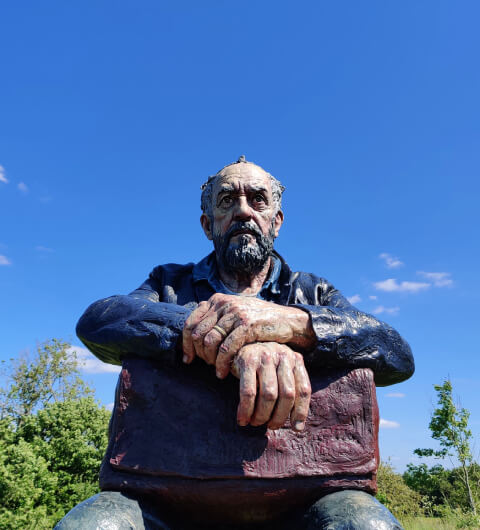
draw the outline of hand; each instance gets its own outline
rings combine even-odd
[[[254,426],[258,426],[268,422],[268,428],[277,429],[283,426],[289,415],[292,427],[298,431],[303,430],[309,409],[311,390],[310,381],[301,355],[285,345],[272,342],[250,344],[242,347],[232,365],[232,373],[240,379],[240,400],[237,413],[238,425],[245,426],[249,423]]]
[[[233,358],[245,344],[272,341],[301,348],[310,348],[316,339],[308,314],[300,309],[281,305],[252,298],[217,293],[206,302],[201,302],[186,321],[183,333],[183,341],[184,361],[188,363],[197,355],[209,364],[216,364],[218,378],[223,378],[228,375]]]

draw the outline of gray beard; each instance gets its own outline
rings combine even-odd
[[[214,232],[213,239],[218,265],[228,272],[237,275],[253,275],[261,271],[272,254],[275,236],[274,223],[272,222],[268,235],[263,235],[256,224],[252,222],[239,222],[234,225],[222,236]],[[238,242],[234,243],[230,243],[230,239],[233,233],[240,229],[246,229],[250,230],[254,233],[255,241],[248,235],[239,238]]]

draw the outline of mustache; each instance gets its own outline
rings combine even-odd
[[[224,241],[229,241],[232,236],[237,232],[242,231],[248,231],[255,235],[257,239],[262,237],[263,235],[260,229],[255,223],[246,221],[248,222],[238,222],[231,226],[227,231],[224,236]]]

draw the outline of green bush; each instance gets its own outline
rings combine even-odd
[[[80,378],[76,359],[69,351],[69,345],[60,341],[53,341],[39,347],[33,359],[24,358],[12,364],[10,370],[4,377],[5,386],[0,391],[0,529],[48,530],[75,505],[98,492],[98,472],[108,441],[107,431],[110,413],[91,397],[91,392]]]
[[[395,472],[389,463],[380,463],[377,476],[378,490],[376,497],[381,502],[400,520],[406,517],[418,516],[423,514],[422,503],[421,505],[422,498],[419,494],[408,487],[405,483],[401,475]]]

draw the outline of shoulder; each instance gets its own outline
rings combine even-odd
[[[352,307],[350,303],[329,281],[324,278],[308,272],[298,271],[296,272],[291,272],[290,281],[291,288],[290,292],[293,299],[290,303],[295,303],[311,305],[348,308]]]
[[[327,305],[327,297],[329,292],[333,287],[326,279],[309,272],[299,271],[291,272],[290,282],[292,289],[291,291],[295,297],[303,300],[295,303],[302,303],[310,305]]]
[[[150,279],[158,282],[165,283],[165,281],[172,280],[185,277],[191,275],[195,263],[180,264],[172,263],[168,263],[166,264],[158,265],[152,270],[149,276]]]

